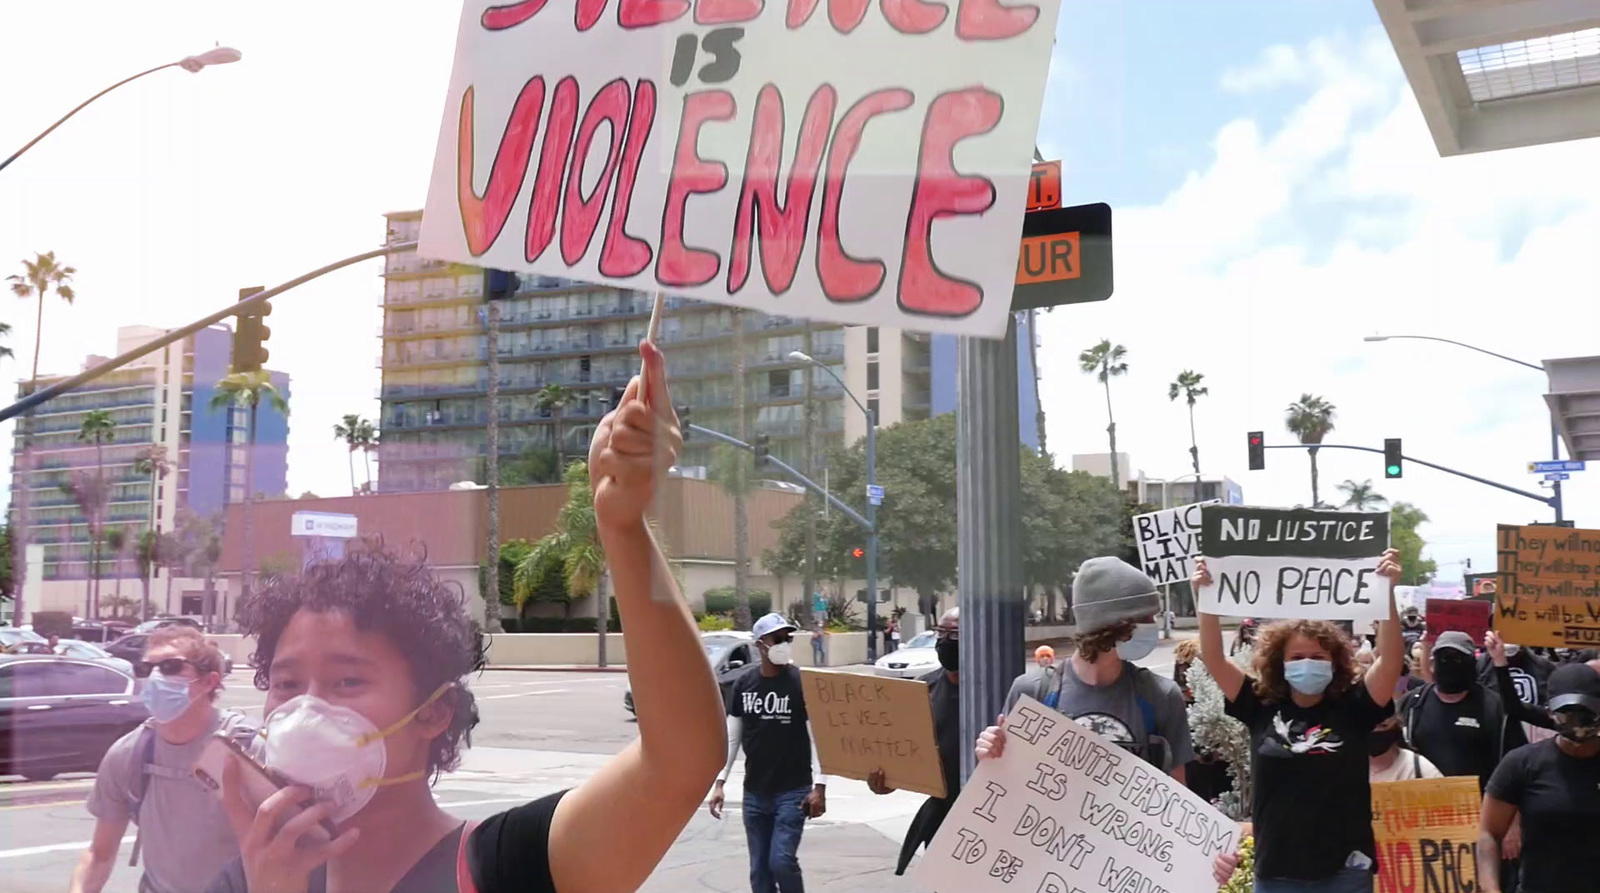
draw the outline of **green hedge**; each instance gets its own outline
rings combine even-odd
[[[730,586],[707,590],[704,595],[706,613],[715,615],[730,614],[735,610],[737,598],[735,588]],[[771,612],[773,597],[769,591],[752,589],[748,590],[749,606],[752,619],[757,618]]]

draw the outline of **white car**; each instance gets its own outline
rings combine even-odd
[[[93,643],[70,639],[61,639],[58,646],[58,653],[64,656],[86,660],[110,667],[128,675],[133,675],[133,666],[129,661],[114,656]]]
[[[918,634],[898,649],[879,658],[874,665],[874,672],[881,676],[914,679],[927,675],[940,667],[935,646],[936,632],[929,630]]]

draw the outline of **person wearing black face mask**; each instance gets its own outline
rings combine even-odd
[[[1585,664],[1566,664],[1554,669],[1549,679],[1549,707],[1560,735],[1514,751],[1494,772],[1483,800],[1477,855],[1481,890],[1485,893],[1501,893],[1501,842],[1514,820],[1520,819],[1523,829],[1520,893],[1559,893],[1594,889],[1600,874],[1600,847],[1595,846],[1595,828],[1600,826],[1600,674]]]
[[[1482,788],[1506,753],[1527,743],[1519,723],[1512,722],[1498,694],[1477,682],[1476,649],[1470,637],[1461,631],[1443,632],[1432,645],[1431,657],[1433,682],[1407,694],[1399,707],[1405,739],[1410,748],[1430,760],[1445,776],[1476,776]]]
[[[907,832],[897,863],[896,874],[902,875],[916,851],[931,841],[960,793],[961,784],[960,767],[959,668],[959,608],[952,608],[942,615],[936,628],[936,653],[942,668],[921,678],[928,686],[937,745],[945,780],[946,796],[942,798],[930,797],[916,814]],[[880,769],[868,776],[868,785],[873,792],[882,795],[894,791],[886,785],[884,771]]]
[[[1388,716],[1375,727],[1368,739],[1369,771],[1369,782],[1390,782],[1442,777],[1442,773],[1430,762],[1415,752],[1401,747],[1403,736],[1394,702],[1390,703]]]

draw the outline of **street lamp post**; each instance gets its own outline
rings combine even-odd
[[[0,161],[0,170],[2,170],[81,110],[102,96],[130,82],[164,69],[176,67],[195,73],[208,66],[238,62],[243,56],[238,50],[227,47],[218,47],[200,54],[151,68],[117,82],[92,96],[74,108],[3,161]]]
[[[1477,352],[1543,373],[1545,370],[1543,366],[1520,360],[1469,344],[1440,337],[1415,335],[1371,335],[1363,337],[1366,342],[1380,342],[1390,340],[1424,340],[1449,344]],[[1560,525],[1564,520],[1564,513],[1561,481],[1550,481],[1552,488],[1552,506],[1554,510],[1556,523]],[[1560,448],[1560,429],[1553,418],[1551,424],[1552,459],[1559,461],[1561,457]]]
[[[867,662],[874,663],[878,656],[876,623],[878,538],[876,523],[877,508],[875,499],[869,495],[865,510],[867,525],[867,542],[865,551],[867,607]],[[875,465],[876,413],[864,405],[833,370],[802,351],[792,351],[788,356],[792,360],[809,364],[821,369],[833,378],[863,413],[866,420],[866,481],[869,493],[875,492]]]

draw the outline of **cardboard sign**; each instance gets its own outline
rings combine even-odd
[[[1027,197],[1028,201],[1026,210],[1030,212],[1034,211],[1055,209],[1060,207],[1061,197],[1061,161],[1056,161],[1034,162],[1031,172]]]
[[[1600,648],[1600,531],[1537,525],[1499,525],[1497,531],[1497,572],[1495,627],[1508,642],[1525,646],[1588,648]]]
[[[465,0],[420,238],[421,257],[676,294],[797,317],[997,338],[1006,330],[1018,246],[1029,197],[1033,153],[1060,0],[1014,4],[977,0],[947,4],[728,0],[576,0]]]
[[[927,684],[917,680],[892,679],[846,672],[801,668],[805,704],[823,773],[862,780],[882,768],[888,787],[945,797],[946,787],[936,741]]]
[[[1201,507],[1218,503],[1217,499],[1155,512],[1138,515],[1133,518],[1133,527],[1142,569],[1157,584],[1171,584],[1189,579],[1192,573],[1191,559],[1200,554]]]
[[[1426,603],[1426,626],[1428,637],[1435,638],[1444,631],[1460,631],[1466,633],[1474,643],[1482,643],[1486,632],[1491,628],[1492,605],[1488,602],[1463,599],[1447,599],[1429,598]]]
[[[1377,893],[1473,893],[1478,890],[1475,848],[1478,837],[1481,799],[1476,778],[1470,776],[1372,783],[1372,819],[1378,851]]]
[[[1197,588],[1197,610],[1212,615],[1361,621],[1387,619],[1391,609],[1391,582],[1376,571],[1389,539],[1389,514],[1213,505],[1202,507],[1201,547],[1212,579],[1211,585]]]
[[[1002,757],[980,762],[913,873],[913,881],[926,890],[1013,891],[1020,893],[1071,893],[1075,891],[1167,891],[1171,893],[1216,893],[1211,867],[1214,854],[1235,850],[1238,826],[1174,779],[1129,751],[1025,695],[1006,718],[1006,743]]]

